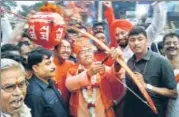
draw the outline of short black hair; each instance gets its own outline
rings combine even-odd
[[[13,51],[17,51],[20,52],[20,50],[18,46],[13,44],[4,44],[1,48],[1,52]]]
[[[72,29],[67,29],[67,33],[74,33],[78,34],[78,32]]]
[[[28,46],[32,45],[27,41],[21,41],[23,42],[19,42],[17,46],[19,47],[19,49],[24,45]]]
[[[94,35],[95,35],[99,33],[101,33],[105,34],[105,33],[101,31],[98,31],[93,34]]]
[[[150,23],[140,23],[135,26],[142,26],[146,29],[152,24]]]
[[[134,26],[130,32],[129,32],[128,36],[130,37],[130,36],[142,34],[147,38],[147,34],[144,27],[142,26]]]
[[[172,37],[177,37],[179,40],[179,35],[175,33],[172,32],[167,34],[163,37],[163,45],[168,37],[174,38]]]
[[[104,23],[102,22],[95,22],[93,25],[93,29],[98,26],[102,26],[104,29]]]
[[[27,68],[27,64],[25,62],[25,58],[21,57],[23,56],[18,55],[8,52],[2,52],[1,54],[1,58],[7,58],[12,59],[18,62],[19,63],[20,63],[25,67],[23,68]]]
[[[163,41],[161,41],[157,43],[158,45],[158,49],[163,49]]]
[[[64,37],[66,39],[69,33],[75,34],[73,33],[78,34],[78,32],[72,29],[67,29],[67,31]]]
[[[27,33],[29,32],[24,31],[22,35],[22,37],[25,37],[29,39],[30,40],[32,40],[29,34]]]
[[[49,58],[52,56],[52,52],[46,49],[38,47],[39,48],[34,49],[33,51],[28,54],[28,59],[27,60],[29,68],[32,69],[33,65],[37,65],[37,64],[41,63],[45,55],[46,56]]]
[[[82,29],[88,30],[87,29],[84,25],[83,25],[82,25],[77,28]]]

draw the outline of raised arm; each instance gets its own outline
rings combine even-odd
[[[166,23],[166,21],[167,17],[166,19],[167,11],[166,3],[167,2],[164,1],[156,3],[153,7],[154,8],[152,22],[148,28],[146,30],[149,41],[150,46],[151,44],[157,37],[162,31],[163,30]]]
[[[88,86],[90,83],[87,73],[87,71],[83,71],[83,72],[74,76],[72,76],[68,75],[66,81],[66,86],[68,90],[72,92],[80,89],[83,87]]]
[[[112,28],[111,30],[111,25],[115,22],[116,18],[115,20],[114,10],[113,10],[111,1],[107,1],[103,2],[105,9],[104,16],[108,23],[109,30],[110,40],[109,46],[112,47],[116,47],[117,45],[116,41],[113,34],[114,33]]]
[[[113,22],[115,19],[114,10],[113,10],[111,1],[106,1],[104,2],[103,3],[103,4],[105,8],[105,10],[104,15],[109,25],[110,26]]]

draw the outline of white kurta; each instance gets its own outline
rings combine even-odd
[[[156,4],[155,4],[154,8],[152,21],[148,28],[146,29],[147,37],[149,41],[149,48],[151,44],[153,42],[154,42],[163,30],[166,23],[166,21],[167,17],[166,19],[167,11],[167,6],[165,1],[161,1],[163,2],[160,2]],[[127,46],[123,49],[125,61],[127,62],[129,59],[130,58],[132,57],[133,53],[129,47],[130,46]]]
[[[10,23],[6,16],[2,18],[1,19],[1,24],[2,38],[2,42],[7,43],[10,38],[10,36],[12,32],[12,28]]]
[[[166,117],[178,117],[179,115],[179,97],[176,99],[170,99],[168,105],[167,113]],[[174,71],[175,75],[179,74],[179,69],[175,70]],[[179,83],[177,83],[177,91],[179,95]]]

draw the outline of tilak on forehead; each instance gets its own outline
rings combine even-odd
[[[23,74],[23,71],[25,74],[25,69],[24,68],[21,64],[16,61],[11,59],[4,58],[2,59],[1,60],[1,70],[4,71],[2,70],[7,70],[12,68],[15,67],[19,67],[19,69],[21,69]],[[15,81],[16,85],[20,83],[20,80],[18,76],[16,79],[16,83]],[[22,75],[22,74],[21,73],[21,75]]]
[[[82,49],[86,48],[91,49],[95,51],[96,50],[95,46],[92,45],[87,38],[83,37],[79,37],[81,38],[76,39],[74,43],[72,44],[73,52],[77,55]]]

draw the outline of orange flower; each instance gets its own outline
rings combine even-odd
[[[46,2],[44,6],[40,7],[40,11],[43,12],[55,12],[61,15],[63,14],[61,7],[57,6],[57,5]]]

